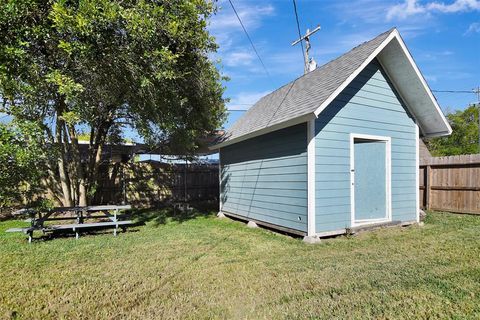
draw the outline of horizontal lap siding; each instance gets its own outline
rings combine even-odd
[[[222,211],[273,224],[301,231],[306,231],[307,225],[307,153],[306,124],[301,124],[244,141],[224,148],[220,149],[221,167],[221,189]]]
[[[392,179],[392,212],[393,220],[410,221],[416,219],[416,145],[415,126],[414,122],[397,96],[391,84],[386,77],[377,61],[374,61],[324,110],[316,121],[316,232],[330,231],[350,227],[351,214],[350,195],[350,133],[365,134],[391,137]]]

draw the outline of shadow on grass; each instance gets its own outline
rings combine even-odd
[[[70,230],[56,230],[58,231],[45,233],[38,237],[34,237],[34,242],[50,241],[58,239],[67,238],[75,238],[75,233]],[[109,235],[113,235],[113,228],[103,228],[97,227],[99,228],[93,228],[89,230],[83,230],[79,233],[81,238],[86,236]],[[125,233],[132,233],[139,232],[139,229],[132,225],[131,227],[118,230],[118,235]]]
[[[139,230],[137,227],[147,224],[155,226],[163,225],[172,222],[176,222],[180,223],[197,218],[213,216],[217,211],[216,202],[206,201],[193,203],[171,203],[158,208],[138,209],[128,210],[117,216],[120,221],[125,220],[133,220],[134,224],[126,226],[120,226],[118,229],[119,234],[123,233],[138,232]],[[39,237],[34,235],[34,241],[48,241],[60,238],[68,238],[75,237],[75,233],[71,230],[68,229],[45,232]],[[113,230],[112,226],[98,226],[87,229],[80,230],[80,236],[108,234],[113,234]],[[42,231],[35,231],[36,234],[40,233]],[[107,219],[102,219],[102,221],[110,221]],[[89,219],[87,216],[85,220]]]
[[[119,234],[124,233],[138,232],[140,230],[136,227],[148,224],[155,226],[163,225],[170,222],[176,222],[180,223],[201,217],[208,217],[214,215],[214,210],[210,207],[206,207],[201,204],[191,205],[183,203],[179,203],[174,206],[167,206],[160,208],[138,209],[131,210],[120,216],[125,219],[130,219],[134,221],[133,225],[121,227],[119,229]],[[68,238],[75,237],[75,233],[70,230],[59,230],[54,232],[45,234],[40,237],[36,237],[34,241],[48,241],[60,238]],[[107,227],[96,227],[89,230],[82,230],[80,233],[80,237],[90,235],[113,234],[113,228],[109,226]]]
[[[159,208],[142,209],[134,210],[130,213],[130,218],[135,221],[137,225],[151,224],[155,226],[163,225],[169,222],[176,222],[181,223],[190,220],[202,217],[214,216],[214,210],[200,207],[192,206],[182,203],[177,205]]]

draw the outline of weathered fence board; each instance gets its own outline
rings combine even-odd
[[[217,201],[219,194],[218,165],[196,164],[170,164],[150,162],[148,163],[136,163],[118,164],[109,167],[105,166],[99,170],[102,174],[97,191],[94,198],[94,203],[129,203],[136,207],[149,207],[163,204],[168,201],[172,202],[195,201]]]
[[[434,157],[427,159],[422,159],[420,166],[420,178],[419,176],[421,206],[426,209],[450,211],[455,212],[480,214],[480,153],[473,155],[467,155],[443,157]]]

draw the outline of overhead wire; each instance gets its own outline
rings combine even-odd
[[[475,93],[472,89],[471,91],[465,90],[432,90],[432,92],[443,93]]]
[[[299,38],[300,40],[302,37],[300,27],[300,26],[297,9],[296,0],[293,0],[293,3],[296,20],[297,27]],[[305,64],[307,63],[305,60],[305,53],[303,45],[303,41],[300,41],[300,45],[302,52],[302,56]]]
[[[243,23],[232,1],[233,0],[228,0],[240,24],[252,47],[264,70],[268,77],[270,78],[270,74],[267,69],[255,46]]]

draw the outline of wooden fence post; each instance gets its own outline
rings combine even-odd
[[[430,210],[431,199],[430,195],[431,191],[431,172],[432,170],[430,165],[427,165],[425,169],[426,174],[425,175],[425,179],[424,183],[425,187],[425,194],[426,204],[425,206],[426,210]]]

